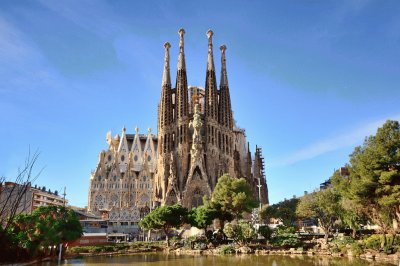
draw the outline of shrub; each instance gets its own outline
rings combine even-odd
[[[219,254],[223,255],[227,254],[231,254],[235,253],[235,249],[230,245],[222,245],[221,247],[220,245]]]
[[[365,239],[364,241],[366,248],[377,250],[379,250],[381,246],[381,236],[379,235],[371,235],[371,236]]]
[[[397,252],[398,251],[398,247],[396,246],[390,245],[386,245],[383,249],[384,252],[389,255],[389,254],[393,254]]]
[[[237,243],[244,243],[244,244],[250,241],[255,235],[255,231],[251,224],[247,222],[243,221],[239,221],[236,225],[236,223],[229,223],[225,224],[223,231],[227,237],[231,238],[232,239]]]
[[[351,251],[354,256],[358,256],[362,254],[363,252],[364,254],[364,250],[362,245],[358,243],[353,243],[351,246]]]
[[[299,237],[295,234],[291,234],[286,233],[279,235],[278,235],[272,238],[271,242],[274,246],[283,247],[297,247],[301,245],[301,241]]]
[[[268,225],[263,225],[265,226],[260,226],[258,230],[258,233],[263,236],[266,240],[269,240],[271,238],[273,231]]]
[[[292,226],[279,225],[276,229],[276,232],[274,232],[278,235],[285,234],[294,234],[296,232],[296,228]]]
[[[387,238],[387,243],[390,245],[400,245],[400,235],[388,235]]]
[[[77,247],[72,247],[70,248],[70,252],[75,253],[88,253],[89,251],[89,247],[81,246],[83,247],[79,246],[75,246]]]

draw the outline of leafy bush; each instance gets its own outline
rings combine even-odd
[[[258,230],[258,233],[263,236],[266,240],[269,240],[271,238],[273,231],[268,225],[263,225],[265,226],[260,226]]]
[[[278,226],[274,233],[273,232],[273,237],[271,238],[271,242],[274,246],[283,247],[298,247],[301,245],[301,241],[299,236],[295,234],[295,228],[290,226]]]
[[[276,236],[272,238],[271,242],[274,246],[283,247],[298,247],[301,245],[301,241],[299,237],[295,234],[287,233],[282,233],[284,234],[276,235]]]
[[[339,237],[334,239],[332,242],[333,246],[331,249],[332,252],[336,252],[347,253],[348,249],[348,245],[355,243],[355,241],[352,237],[348,236],[342,236],[344,237]]]
[[[390,245],[400,245],[400,235],[388,235],[387,238],[387,243]]]
[[[275,233],[277,234],[275,235],[290,234],[294,234],[296,232],[296,228],[292,226],[289,226],[281,225],[277,227]]]
[[[79,246],[75,246],[77,247],[72,247],[70,248],[70,252],[75,253],[88,253],[89,251],[89,247],[81,246],[83,247]]]
[[[234,223],[229,223],[225,224],[223,231],[227,237],[228,237],[234,240],[235,242],[240,243],[246,243],[252,239],[255,235],[255,231],[251,224],[245,221],[238,221],[240,222],[236,224]]]
[[[227,254],[231,254],[235,253],[235,249],[230,245],[224,245],[220,246],[219,250],[219,254],[223,255]]]
[[[351,251],[354,256],[358,256],[364,253],[364,250],[362,245],[358,243],[357,244],[356,242],[351,245]]]
[[[393,254],[397,252],[398,248],[397,246],[390,245],[386,245],[383,249],[384,252],[389,255],[389,254]]]
[[[371,235],[371,236],[365,239],[364,241],[366,248],[377,250],[379,250],[381,246],[381,235]]]

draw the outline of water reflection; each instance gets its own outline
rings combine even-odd
[[[63,265],[82,265],[86,266],[101,265],[123,265],[132,264],[136,266],[185,266],[189,265],[200,266],[259,266],[263,265],[268,266],[326,266],[330,265],[337,266],[362,266],[366,265],[387,266],[391,264],[371,262],[354,258],[353,259],[325,257],[318,257],[302,255],[290,256],[268,255],[253,255],[209,256],[202,256],[170,255],[158,253],[151,253],[149,254],[141,254],[117,256],[102,256],[88,257],[80,259],[72,259],[64,262]],[[52,263],[49,262],[40,264],[50,266],[57,265],[57,263]]]

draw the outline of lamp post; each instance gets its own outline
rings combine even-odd
[[[257,184],[258,189],[259,203],[259,210],[260,212],[262,207],[261,200],[261,188],[262,186],[260,181],[260,177],[256,179],[258,179],[258,186]]]

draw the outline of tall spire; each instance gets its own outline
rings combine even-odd
[[[213,46],[212,41],[213,31],[209,29],[206,34],[208,38],[208,56],[207,67],[207,71],[215,71],[214,65],[213,54]]]
[[[179,49],[178,66],[178,70],[186,70],[185,60],[184,49],[184,37],[185,31],[182,27],[178,32],[180,36]]]
[[[164,67],[162,82],[162,87],[160,103],[159,108],[159,113],[158,117],[159,123],[159,130],[160,130],[166,126],[168,126],[172,120],[171,114],[172,112],[171,86],[170,70],[169,61],[170,60],[169,55],[169,48],[171,47],[170,43],[166,42],[164,45],[165,50]]]
[[[176,111],[177,119],[185,118],[188,114],[188,100],[186,67],[185,63],[184,46],[184,37],[185,31],[182,27],[178,32],[180,37],[179,51],[178,62],[178,66],[176,82],[176,104],[177,108]]]
[[[225,52],[227,48],[226,45],[222,45],[220,46],[221,54],[221,72],[220,87],[227,86],[228,86],[228,82],[226,66],[226,61]]]
[[[208,38],[208,51],[207,70],[206,74],[205,97],[205,112],[207,117],[213,119],[218,120],[218,94],[217,89],[215,72],[213,56],[213,46],[212,41],[213,31],[209,29],[206,34]]]
[[[164,45],[165,49],[164,66],[163,76],[162,81],[162,87],[167,86],[171,87],[170,68],[170,62],[169,49],[171,46],[169,42],[166,42]]]
[[[228,80],[226,66],[226,56],[225,58],[226,45],[221,45],[220,49],[221,51],[221,69],[220,90],[219,113],[219,123],[231,129],[233,128],[233,117],[231,107],[231,102],[229,90]]]

